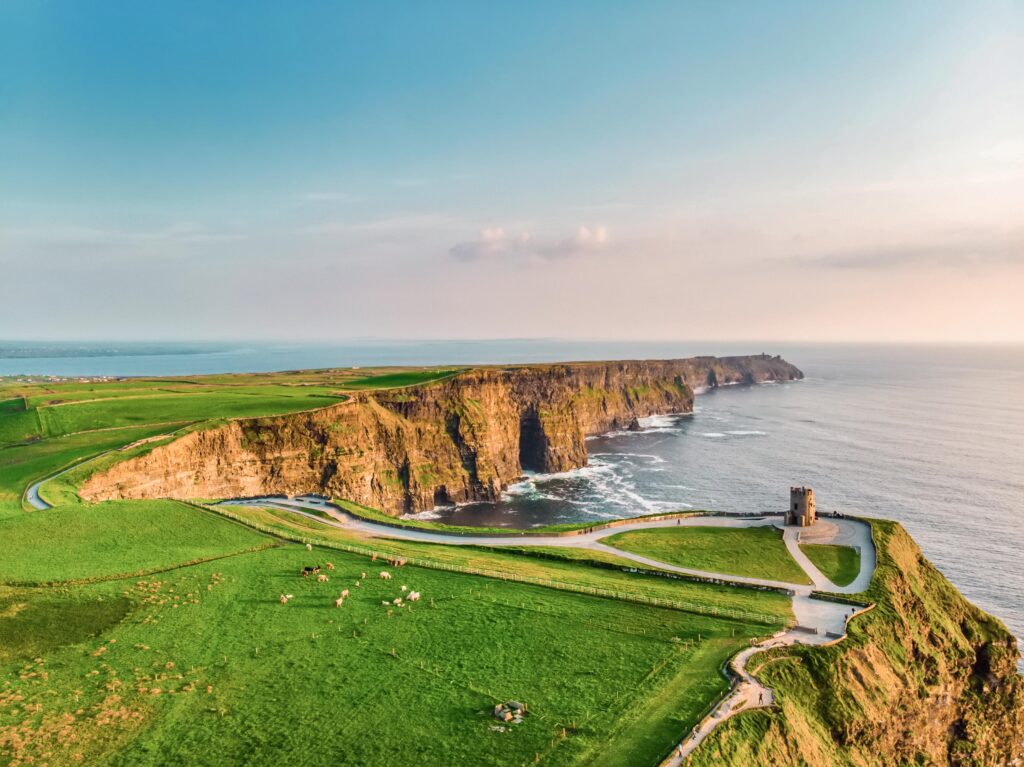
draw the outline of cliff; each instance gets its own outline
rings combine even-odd
[[[880,562],[867,596],[878,608],[852,621],[847,640],[828,648],[792,648],[771,651],[752,660],[750,669],[775,690],[778,707],[770,712],[759,711],[738,715],[712,734],[687,762],[688,767],[751,767],[763,765],[804,765],[808,767],[887,767],[910,764],[955,767],[998,767],[1024,763],[1024,679],[1015,671],[1019,653],[1014,639],[1002,623],[969,603],[923,555],[909,535],[898,523],[876,521],[872,523]]]
[[[692,411],[694,390],[730,384],[800,379],[803,373],[779,357],[707,357],[662,361],[635,361],[476,368],[435,384],[357,394],[349,401],[323,409],[284,416],[233,421],[218,427],[197,431],[91,476],[80,491],[88,501],[127,498],[211,498],[318,492],[347,499],[394,514],[430,508],[439,503],[493,500],[526,469],[549,472],[583,467],[587,460],[585,437],[629,425],[636,417]]]

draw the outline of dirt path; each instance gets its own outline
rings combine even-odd
[[[729,582],[786,589],[791,593],[796,625],[738,653],[729,664],[736,681],[732,690],[691,732],[687,733],[660,767],[678,767],[718,725],[741,712],[774,705],[774,692],[750,674],[747,667],[750,658],[769,648],[796,644],[819,645],[834,642],[845,636],[847,622],[856,609],[847,604],[812,598],[812,590],[852,594],[863,592],[869,585],[876,566],[876,556],[869,525],[858,520],[839,518],[822,518],[811,528],[784,527],[781,517],[700,516],[654,521],[644,521],[568,536],[534,535],[457,535],[421,529],[392,527],[358,518],[329,503],[271,496],[267,497],[223,502],[227,504],[270,507],[291,512],[331,526],[374,537],[458,545],[515,546],[535,546],[577,548],[609,553],[655,569],[723,580]],[[608,546],[600,540],[624,531],[681,526],[759,527],[772,526],[781,528],[788,551],[812,580],[813,586],[685,568]],[[800,548],[800,542],[832,543],[859,548],[861,569],[856,579],[846,587],[836,586],[813,564]]]

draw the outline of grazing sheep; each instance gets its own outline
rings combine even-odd
[[[343,599],[348,597],[350,593],[348,589],[344,589],[339,596]]]
[[[311,544],[307,543],[306,546],[307,551],[311,551],[313,547],[312,546]]]
[[[390,580],[392,577],[390,573],[386,571],[381,571],[380,574],[380,578],[384,580]]]
[[[393,601],[392,599],[392,604],[399,606],[402,604],[402,598],[400,597],[396,597]]]
[[[335,569],[333,564],[329,562],[328,561],[325,565],[327,569],[332,571]]]
[[[385,600],[383,600],[382,603],[384,606],[389,607],[390,607],[391,603],[389,601]]]
[[[354,587],[360,587],[361,584],[360,581],[357,580],[354,585],[356,586]]]
[[[327,582],[329,577],[325,574],[319,574],[317,577],[317,581],[320,582]]]
[[[362,572],[360,578],[360,580],[365,579],[367,575],[367,573],[366,572]]]
[[[281,604],[286,604],[290,599],[294,598],[292,594],[284,595],[286,594],[281,594],[280,596],[280,600],[279,600]]]
[[[339,608],[343,605],[344,601],[344,597],[340,597],[335,600],[335,608]]]
[[[419,601],[421,597],[420,593],[416,591],[411,591],[407,597],[408,601]]]
[[[403,592],[407,591],[407,586],[405,585],[401,585],[400,590]]]

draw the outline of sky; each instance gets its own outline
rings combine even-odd
[[[185,2],[0,0],[0,338],[54,340],[344,340],[358,338],[526,338],[965,342],[1024,342],[1024,2],[558,2]]]

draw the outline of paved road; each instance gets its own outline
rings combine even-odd
[[[813,590],[852,594],[863,592],[869,585],[876,566],[876,556],[869,525],[858,520],[822,518],[811,528],[784,527],[779,517],[700,516],[656,521],[642,521],[570,536],[520,535],[455,535],[427,530],[393,527],[363,520],[325,502],[272,496],[223,503],[278,508],[336,527],[374,537],[459,545],[568,547],[587,549],[616,555],[651,568],[747,584],[783,588],[791,591],[796,625],[740,652],[729,663],[738,681],[733,690],[693,731],[687,733],[661,767],[678,767],[718,725],[740,712],[774,705],[773,691],[758,681],[747,669],[748,659],[769,648],[797,644],[821,645],[845,637],[846,624],[854,610],[850,605],[810,597]],[[813,582],[813,586],[739,576],[685,568],[608,546],[600,540],[624,531],[683,526],[757,527],[774,526],[781,528],[787,549]],[[818,570],[800,548],[800,543],[835,543],[859,548],[861,568],[857,578],[845,587],[837,586]],[[310,509],[328,514],[331,519],[313,514]]]

